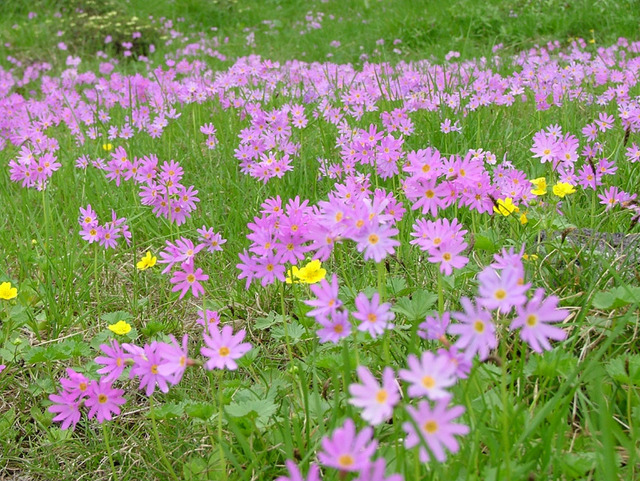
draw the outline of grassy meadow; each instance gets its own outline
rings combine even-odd
[[[496,1],[324,0],[0,1],[0,480],[276,480],[280,481],[519,480],[640,480],[640,346],[638,339],[640,292],[640,169],[640,6],[637,1]]]

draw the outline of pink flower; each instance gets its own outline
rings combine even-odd
[[[336,429],[333,433],[331,437],[326,436],[322,440],[322,451],[318,453],[318,458],[320,462],[326,466],[335,468],[341,471],[359,471],[370,465],[370,460],[377,447],[377,441],[370,441],[374,430],[369,426],[356,435],[355,425],[352,419],[347,419],[342,427]]]
[[[291,460],[287,460],[285,464],[289,472],[289,476],[282,476],[278,477],[275,481],[321,481],[319,467],[315,464],[311,464],[309,471],[307,475],[306,480],[303,476],[295,462]]]
[[[502,313],[509,313],[513,307],[521,306],[527,301],[526,292],[532,284],[524,284],[522,278],[522,270],[516,267],[505,267],[500,274],[493,267],[487,267],[478,275],[479,287],[479,303],[487,309],[496,309]]]
[[[93,381],[88,391],[88,396],[85,402],[85,406],[89,408],[88,416],[89,420],[95,416],[100,424],[106,420],[112,420],[112,414],[119,415],[121,411],[119,406],[125,404],[127,400],[121,396],[125,392],[120,389],[114,389],[109,381],[103,379],[98,382]]]
[[[455,367],[448,358],[427,351],[423,352],[420,360],[413,354],[409,355],[407,359],[409,370],[403,369],[399,371],[400,378],[412,384],[408,390],[408,395],[412,397],[419,397],[425,395],[433,400],[450,397],[450,393],[445,389],[452,386],[456,383]]]
[[[216,327],[211,328],[209,334],[205,333],[203,335],[205,343],[207,347],[202,347],[200,352],[204,356],[209,358],[205,365],[207,369],[211,370],[216,369],[225,369],[234,370],[238,367],[235,360],[240,358],[252,348],[250,343],[242,343],[246,333],[246,330],[241,330],[237,333],[233,335],[231,326],[225,325],[220,332]]]
[[[475,305],[468,298],[464,297],[460,300],[465,312],[452,312],[452,317],[460,322],[460,323],[450,325],[448,329],[449,334],[460,336],[455,343],[456,347],[465,351],[466,357],[471,358],[478,352],[480,360],[486,359],[489,355],[489,351],[497,346],[497,340],[495,334],[495,327],[491,320],[491,314],[482,307]]]
[[[405,441],[405,447],[410,448],[420,444],[419,453],[421,462],[427,462],[430,458],[429,453],[421,443],[422,437],[425,441],[429,449],[438,462],[444,462],[446,458],[445,448],[455,454],[459,449],[459,445],[454,435],[466,435],[470,431],[468,426],[451,422],[464,412],[463,406],[457,406],[447,409],[449,398],[443,398],[436,403],[434,408],[426,401],[419,402],[417,408],[410,406],[406,408],[413,421],[403,423],[403,428],[407,434]],[[416,428],[420,429],[420,436]]]
[[[322,328],[316,331],[321,343],[328,342],[336,343],[341,339],[348,336],[351,332],[352,326],[348,319],[349,317],[349,312],[345,310],[338,310],[330,314],[316,317],[316,322],[322,326]]]
[[[186,333],[182,339],[182,346],[180,346],[174,336],[170,335],[171,344],[167,343],[159,343],[157,350],[162,362],[158,367],[158,373],[168,378],[169,382],[175,385],[180,381],[189,362],[188,355],[188,336]]]
[[[353,317],[361,321],[361,325],[358,325],[358,330],[363,331],[367,331],[374,338],[383,333],[387,329],[391,329],[395,326],[391,322],[395,317],[394,313],[390,311],[391,303],[386,303],[380,304],[380,295],[375,291],[370,301],[364,293],[359,293],[355,300],[356,311],[352,313]]]
[[[362,385],[354,383],[349,386],[349,392],[352,397],[348,402],[357,407],[364,408],[361,416],[364,420],[373,425],[377,425],[391,417],[394,406],[401,400],[393,370],[389,366],[384,369],[382,377],[382,387],[377,381],[368,369],[364,366],[360,366],[356,369]]]
[[[170,281],[174,286],[172,292],[182,291],[180,293],[179,299],[183,298],[189,289],[191,289],[193,296],[197,297],[205,291],[199,281],[205,281],[209,279],[209,275],[203,274],[203,270],[199,268],[194,271],[194,264],[191,262],[183,262],[181,266],[182,271],[175,271]]]
[[[510,326],[511,329],[521,328],[520,337],[529,344],[534,351],[541,353],[545,350],[551,350],[549,339],[558,341],[563,340],[567,337],[566,332],[557,327],[550,325],[550,323],[562,321],[568,317],[568,311],[557,307],[559,299],[555,296],[550,296],[544,300],[544,289],[540,288],[535,291],[534,295],[525,306],[518,307],[517,312],[518,316],[513,320]]]
[[[58,394],[51,394],[48,399],[55,403],[46,410],[57,415],[53,419],[53,421],[58,422],[62,422],[61,429],[65,430],[70,427],[74,428],[80,419],[81,415],[80,408],[80,400],[78,400],[71,394],[63,390]]]

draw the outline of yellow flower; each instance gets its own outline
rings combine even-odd
[[[526,213],[522,212],[520,216],[520,220],[519,218],[521,224],[524,225],[528,222],[528,220],[526,216]]]
[[[108,329],[117,335],[124,335],[130,332],[131,330],[131,325],[129,324],[125,321],[124,320],[120,320],[115,324],[110,325],[109,324]]]
[[[325,278],[326,270],[321,267],[321,262],[318,260],[312,260],[307,265],[300,269],[296,266],[292,266],[291,270],[287,271],[287,276],[285,280],[287,284],[295,283],[314,284]]]
[[[493,208],[494,212],[498,213],[504,216],[508,216],[514,212],[519,212],[519,208],[513,204],[512,198],[508,197],[504,199],[497,199],[497,208],[495,205]]]
[[[296,276],[303,283],[309,284],[313,284],[318,282],[325,278],[326,273],[325,269],[321,267],[321,262],[318,260],[313,260],[297,272]]]
[[[568,183],[564,182],[559,182],[554,185],[552,190],[555,195],[561,198],[565,198],[565,195],[571,194],[576,192],[574,186]]]
[[[155,266],[157,260],[157,256],[152,256],[150,251],[147,251],[145,255],[136,265],[139,270],[145,270],[148,268]]]
[[[285,280],[287,284],[296,283],[300,283],[300,281],[294,279],[298,277],[299,270],[297,266],[292,266],[292,269],[287,271],[287,276]]]
[[[530,181],[535,187],[531,192],[533,194],[537,196],[545,195],[547,192],[547,186],[546,179],[543,177],[539,178],[537,178]]]
[[[523,254],[522,258],[525,260],[530,261],[534,261],[538,259],[538,255],[534,254],[528,255],[530,254]]]
[[[113,147],[111,143],[104,143],[102,147],[105,151],[111,151]]]
[[[9,300],[14,298],[17,297],[17,288],[13,287],[12,287],[10,282],[4,282],[0,284],[0,299]]]

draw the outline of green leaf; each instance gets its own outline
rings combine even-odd
[[[269,328],[276,324],[282,324],[283,320],[283,315],[279,314],[274,311],[270,311],[266,317],[261,317],[256,320],[253,327],[260,330],[264,330]]]
[[[403,297],[398,299],[392,309],[396,313],[403,315],[410,321],[422,320],[426,315],[430,313],[432,307],[438,299],[438,295],[426,290],[418,290],[410,297]]]
[[[595,294],[593,301],[593,306],[598,309],[614,309],[635,303],[640,303],[640,287],[634,286],[620,286],[607,291],[601,291]]]
[[[287,325],[287,330],[289,339],[293,345],[298,342],[306,332],[303,326],[295,322],[292,322]],[[284,326],[278,325],[272,329],[271,335],[276,339],[282,339],[286,338],[285,333]]]
[[[215,405],[208,403],[190,403],[185,406],[184,412],[190,417],[204,420],[208,420],[212,416],[216,410]]]
[[[611,360],[606,366],[605,369],[608,375],[615,381],[622,384],[640,386],[640,355],[633,355],[621,356]]]
[[[184,414],[184,404],[166,403],[161,405],[154,408],[155,417],[158,419],[169,419],[173,418],[180,417]]]
[[[256,425],[259,429],[263,429],[273,423],[275,419],[271,419],[277,410],[277,406],[273,400],[269,397],[265,399],[258,398],[256,394],[249,390],[244,389],[238,392],[234,398],[234,401],[225,408],[226,413],[231,416],[237,418],[249,417],[255,421]]]

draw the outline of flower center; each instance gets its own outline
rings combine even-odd
[[[433,434],[434,433],[438,430],[438,426],[437,422],[433,420],[430,420],[425,423],[423,427],[425,431],[429,434]]]
[[[478,320],[476,320],[473,325],[474,330],[478,333],[483,333],[485,329],[484,323],[482,321]]]
[[[102,404],[106,403],[108,399],[106,395],[104,394],[100,394],[98,397],[98,401],[101,405]]]
[[[382,389],[378,391],[376,395],[376,401],[381,404],[385,402],[388,398],[388,394],[386,390]]]
[[[155,364],[151,366],[151,373],[155,375],[156,374],[158,374],[158,365]]]
[[[537,316],[533,314],[531,314],[527,317],[526,322],[526,323],[529,327],[533,327],[537,324],[538,320]]]
[[[443,259],[447,262],[451,261],[452,256],[451,255],[451,254],[447,252],[443,254]]]
[[[339,456],[338,460],[338,464],[342,467],[347,468],[353,466],[355,462],[354,457],[349,454],[344,454]]]
[[[505,290],[503,289],[498,289],[495,293],[495,298],[499,300],[503,300],[505,299],[507,294]]]
[[[192,274],[188,274],[186,279],[187,279],[188,282],[191,283],[195,282],[196,279],[194,275]]]
[[[435,382],[434,378],[428,375],[427,375],[422,378],[422,383],[425,388],[430,389],[434,387],[435,386]]]
[[[377,320],[377,316],[375,313],[371,313],[367,315],[367,320],[372,323],[375,323]]]
[[[369,243],[373,245],[377,244],[379,241],[379,236],[375,234],[370,234],[368,238]]]
[[[224,346],[219,349],[219,355],[223,357],[227,357],[230,353],[230,351],[228,347]]]

